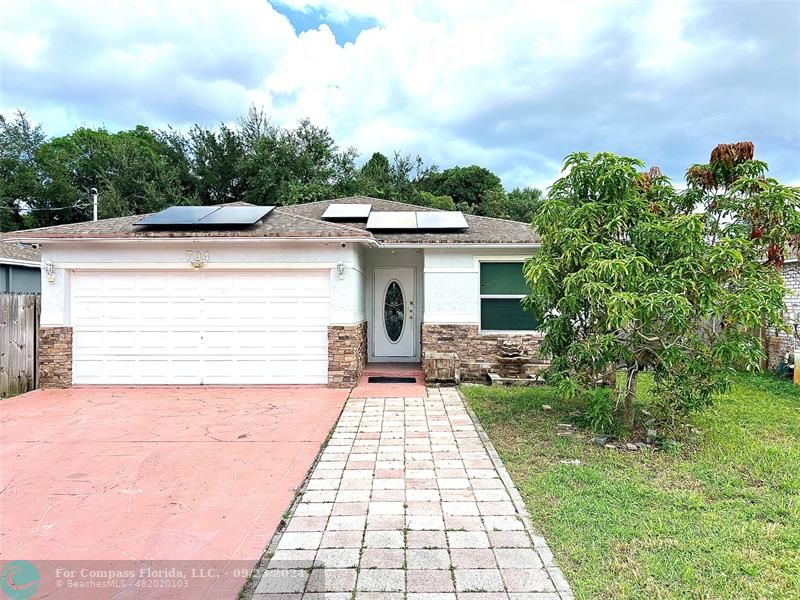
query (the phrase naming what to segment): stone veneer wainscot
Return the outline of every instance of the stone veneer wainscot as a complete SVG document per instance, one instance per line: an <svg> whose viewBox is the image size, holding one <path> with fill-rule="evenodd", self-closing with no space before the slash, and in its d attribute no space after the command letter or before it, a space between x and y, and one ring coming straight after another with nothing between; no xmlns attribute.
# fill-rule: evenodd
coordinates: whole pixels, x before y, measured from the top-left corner
<svg viewBox="0 0 800 600"><path fill-rule="evenodd" d="M367 362L367 321L352 325L329 325L328 330L328 387L350 387L357 383Z"/></svg>
<svg viewBox="0 0 800 600"><path fill-rule="evenodd" d="M72 361L73 331L71 327L65 326L58 326L50 327L44 326L39 328L38 337L38 387L43 388L65 388L72 385Z"/></svg>
<svg viewBox="0 0 800 600"><path fill-rule="evenodd" d="M533 375L547 365L547 361L541 358L539 352L543 335L538 333L526 334L486 332L481 332L478 325L452 324L422 324L422 347L423 357L426 352L453 352L458 355L461 380L467 381L485 381L486 375L491 372L502 372L502 366L499 360L499 349L503 342L510 339L521 344L530 358L528 373Z"/></svg>

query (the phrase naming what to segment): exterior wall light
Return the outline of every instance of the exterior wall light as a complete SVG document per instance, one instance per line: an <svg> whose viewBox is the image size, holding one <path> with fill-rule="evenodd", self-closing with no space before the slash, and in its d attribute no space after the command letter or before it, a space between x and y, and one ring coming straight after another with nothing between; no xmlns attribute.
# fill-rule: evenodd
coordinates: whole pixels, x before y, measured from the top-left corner
<svg viewBox="0 0 800 600"><path fill-rule="evenodd" d="M55 283L56 279L54 265L49 261L44 264L45 271L47 275L47 279L48 283Z"/></svg>

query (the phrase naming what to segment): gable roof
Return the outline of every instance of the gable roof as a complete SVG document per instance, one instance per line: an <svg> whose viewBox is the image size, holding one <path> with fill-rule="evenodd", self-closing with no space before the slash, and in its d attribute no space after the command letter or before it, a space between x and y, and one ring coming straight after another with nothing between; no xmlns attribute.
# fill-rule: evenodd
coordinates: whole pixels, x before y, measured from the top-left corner
<svg viewBox="0 0 800 600"><path fill-rule="evenodd" d="M41 260L41 256L39 252L30 248L22 246L14 242L7 241L4 239L0 239L0 264L10 264L36 267L40 266Z"/></svg>
<svg viewBox="0 0 800 600"><path fill-rule="evenodd" d="M60 239L108 239L209 238L276 238L285 239L330 238L369 242L381 245L417 244L538 244L539 238L527 223L465 214L470 229L463 231L421 232L369 232L363 222L332 222L321 219L321 215L330 204L372 203L372 211L436 211L436 209L365 196L355 196L294 205L277 207L257 225L244 228L214 229L167 228L149 229L136 226L137 222L146 215L138 215L18 231L6 236L14 240ZM247 205L241 201L234 205Z"/></svg>

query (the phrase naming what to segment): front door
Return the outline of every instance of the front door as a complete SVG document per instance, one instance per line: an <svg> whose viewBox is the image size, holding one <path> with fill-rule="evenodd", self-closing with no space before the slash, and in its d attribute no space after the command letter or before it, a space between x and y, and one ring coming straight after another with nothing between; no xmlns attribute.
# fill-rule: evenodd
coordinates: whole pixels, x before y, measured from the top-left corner
<svg viewBox="0 0 800 600"><path fill-rule="evenodd" d="M373 317L374 353L375 357L398 358L414 357L416 353L415 300L415 268L377 267L374 274L374 313Z"/></svg>

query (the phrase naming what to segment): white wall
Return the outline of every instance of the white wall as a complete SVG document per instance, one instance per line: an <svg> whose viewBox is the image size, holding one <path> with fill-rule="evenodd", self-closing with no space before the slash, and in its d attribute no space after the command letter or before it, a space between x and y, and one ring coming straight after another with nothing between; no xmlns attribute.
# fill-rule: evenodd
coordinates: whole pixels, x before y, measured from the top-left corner
<svg viewBox="0 0 800 600"><path fill-rule="evenodd" d="M192 269L186 258L186 250L209 251L209 260L205 269L255 269L305 268L328 269L331 273L331 324L353 324L372 319L372 272L376 266L409 266L417 268L417 315L423 315L416 323L451 323L478 324L480 315L478 260L488 258L526 258L531 253L516 249L468 249L434 248L422 250L408 249L376 249L348 243L343 247L341 242L271 242L227 239L205 240L102 242L83 243L67 242L46 244L41 248L43 264L52 263L54 267L54 281L49 283L46 271L42 269L42 326L70 325L70 274L77 269ZM343 279L339 279L336 266L341 261L345 266ZM374 359L372 352L372 340L370 335L370 358Z"/></svg>
<svg viewBox="0 0 800 600"><path fill-rule="evenodd" d="M47 326L70 325L70 277L73 270L142 269L166 269L191 270L192 266L187 259L187 251L208 252L208 260L203 269L325 269L331 272L331 324L353 324L365 320L364 286L364 251L353 244L337 242L272 242L224 239L216 240L197 240L163 241L143 240L139 241L78 243L74 242L48 243L41 247L43 264L52 263L54 270L54 282L49 282L46 270L42 269L42 309L41 324ZM344 278L339 278L336 266L341 261L344 265Z"/></svg>
<svg viewBox="0 0 800 600"><path fill-rule="evenodd" d="M480 260L509 259L527 259L532 253L517 249L447 249L424 249L424 323L435 324L480 324L480 291L479 264Z"/></svg>

